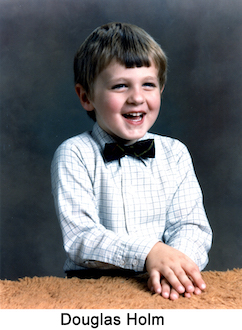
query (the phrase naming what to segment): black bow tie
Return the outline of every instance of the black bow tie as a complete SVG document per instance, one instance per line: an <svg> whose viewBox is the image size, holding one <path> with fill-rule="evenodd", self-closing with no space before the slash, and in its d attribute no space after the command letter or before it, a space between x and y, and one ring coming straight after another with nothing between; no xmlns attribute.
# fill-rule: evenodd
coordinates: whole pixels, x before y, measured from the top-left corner
<svg viewBox="0 0 242 330"><path fill-rule="evenodd" d="M119 145L121 144L115 143L110 143L105 145L104 153L104 157L107 162L120 159L126 155L132 156L136 158L154 158L155 156L155 150L154 141L153 139L149 139L147 140L142 140L135 143L129 146Z"/></svg>

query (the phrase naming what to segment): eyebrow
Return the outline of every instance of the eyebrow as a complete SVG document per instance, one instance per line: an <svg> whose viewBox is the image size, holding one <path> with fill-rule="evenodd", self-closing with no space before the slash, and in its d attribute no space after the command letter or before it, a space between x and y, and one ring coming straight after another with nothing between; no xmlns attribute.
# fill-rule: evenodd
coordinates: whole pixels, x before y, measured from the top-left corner
<svg viewBox="0 0 242 330"><path fill-rule="evenodd" d="M128 77L124 77L122 76L120 77L107 79L107 82L112 84L113 83L119 82L122 81L120 82L126 81L131 79ZM159 81L159 80L158 76L153 76L149 75L149 76L142 77L141 80L154 80ZM131 78L132 80L132 77Z"/></svg>

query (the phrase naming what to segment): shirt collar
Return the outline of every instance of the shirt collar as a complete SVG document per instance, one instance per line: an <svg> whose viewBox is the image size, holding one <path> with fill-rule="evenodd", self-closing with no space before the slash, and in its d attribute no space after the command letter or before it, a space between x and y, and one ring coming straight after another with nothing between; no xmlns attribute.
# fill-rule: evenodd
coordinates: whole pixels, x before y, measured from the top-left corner
<svg viewBox="0 0 242 330"><path fill-rule="evenodd" d="M100 146L101 150L105 149L104 148L106 143L111 143L115 142L115 139L101 128L98 124L97 122L96 122L93 127L91 134L96 143Z"/></svg>

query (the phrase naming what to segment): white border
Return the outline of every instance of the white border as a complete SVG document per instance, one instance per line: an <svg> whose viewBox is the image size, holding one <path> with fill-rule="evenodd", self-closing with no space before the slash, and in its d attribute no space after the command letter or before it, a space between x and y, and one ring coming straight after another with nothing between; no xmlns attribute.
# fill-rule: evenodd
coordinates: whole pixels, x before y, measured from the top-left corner
<svg viewBox="0 0 242 330"><path fill-rule="evenodd" d="M132 310L108 309L78 310L74 309L68 310L59 309L53 310L39 310L35 309L15 310L5 309L7 310L0 310L0 328L4 330L10 329L27 330L42 330L47 329L54 330L85 329L83 330L96 329L128 329L132 330L147 329L165 329L194 330L227 329L234 326L234 330L241 326L242 310L189 310L145 309ZM96 322L98 318L99 324L87 325L69 323L71 324L61 325L61 319L64 312L66 317L69 315L76 320L83 317L87 320L93 317ZM134 321L131 320L128 326L128 316L132 318L136 315L136 320L140 319L142 323L147 319L147 324L134 324ZM113 325L101 325L100 322L104 322L112 320ZM162 325L160 317L162 315L164 323ZM152 318L155 324L148 324L148 322L152 323ZM67 317L63 323L67 322Z"/></svg>

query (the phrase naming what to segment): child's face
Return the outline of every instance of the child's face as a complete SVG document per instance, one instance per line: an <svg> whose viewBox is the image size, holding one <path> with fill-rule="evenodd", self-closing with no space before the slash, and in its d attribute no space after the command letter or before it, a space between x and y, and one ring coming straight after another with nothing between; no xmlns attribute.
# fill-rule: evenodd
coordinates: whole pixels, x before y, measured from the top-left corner
<svg viewBox="0 0 242 330"><path fill-rule="evenodd" d="M123 139L127 143L132 143L144 136L154 123L159 113L161 96L162 90L159 84L158 77L158 71L154 64L149 67L144 67L127 68L114 60L110 65L99 74L94 83L94 95L91 104L95 110L97 122L101 128L114 137Z"/></svg>

